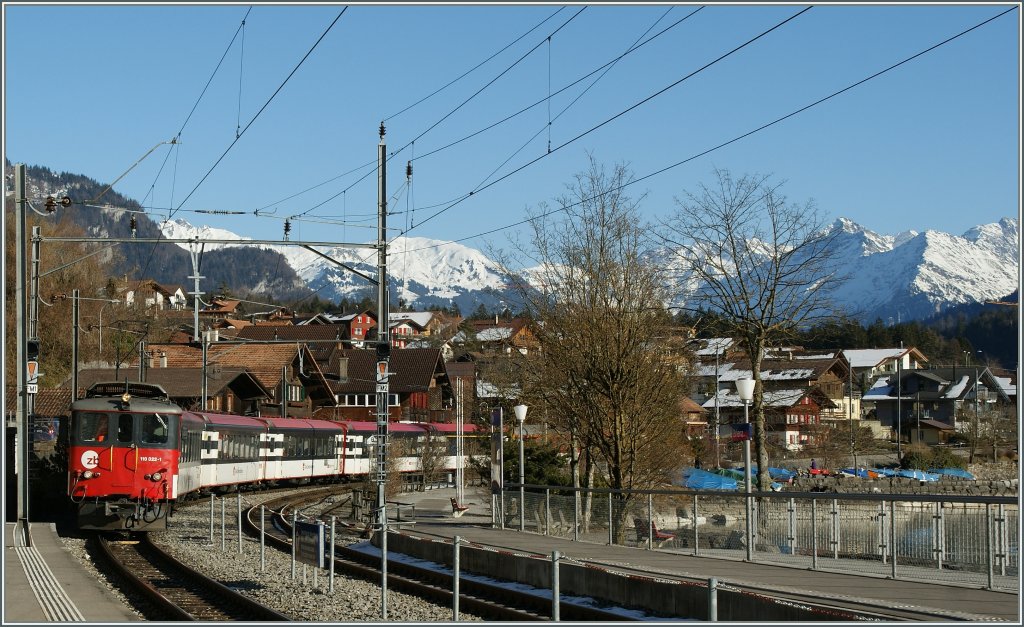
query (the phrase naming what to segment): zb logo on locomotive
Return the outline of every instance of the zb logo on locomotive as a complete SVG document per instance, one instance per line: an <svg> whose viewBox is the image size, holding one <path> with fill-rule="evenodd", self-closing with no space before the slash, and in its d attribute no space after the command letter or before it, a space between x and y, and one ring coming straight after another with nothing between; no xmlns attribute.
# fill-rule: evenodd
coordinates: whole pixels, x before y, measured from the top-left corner
<svg viewBox="0 0 1024 627"><path fill-rule="evenodd" d="M99 460L99 455L96 451L88 450L83 452L81 458L81 462L84 467L88 469L92 469L98 466Z"/></svg>

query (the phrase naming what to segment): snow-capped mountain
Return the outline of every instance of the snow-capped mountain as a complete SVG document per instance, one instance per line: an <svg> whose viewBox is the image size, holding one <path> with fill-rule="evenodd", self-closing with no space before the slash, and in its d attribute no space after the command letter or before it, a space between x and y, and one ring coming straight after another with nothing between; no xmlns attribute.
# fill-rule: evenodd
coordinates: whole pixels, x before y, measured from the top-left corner
<svg viewBox="0 0 1024 627"><path fill-rule="evenodd" d="M927 318L949 306L998 299L1019 289L1019 225L1016 219L1005 218L996 223L977 226L960 236L929 230L921 232L909 231L893 236L879 235L845 219L839 219L830 227L834 234L837 256L846 279L836 292L835 300L844 304L860 321L871 322L877 319L896 322Z"/></svg>
<svg viewBox="0 0 1024 627"><path fill-rule="evenodd" d="M388 273L393 299L417 307L457 304L463 312L471 312L482 303L490 310L507 302L504 283L495 264L478 250L458 244L418 237L399 237L389 244ZM364 277L350 271L345 265L375 280L377 273L377 252L371 249L341 247L318 249L337 264L307 249L295 246L252 245L281 253L295 271L321 298L357 300L362 297L375 295L375 286ZM161 222L160 227L166 237L177 239L238 239L238 246L246 246L245 238L227 231L205 227L195 227L182 219ZM215 244L206 248L234 247L234 244Z"/></svg>
<svg viewBox="0 0 1024 627"><path fill-rule="evenodd" d="M1002 298L1019 288L1019 221L1005 217L997 223L976 226L960 236L929 230L921 232L909 231L890 236L874 233L842 217L829 227L835 236L834 253L846 279L833 298L866 324L878 319L895 322L926 318L949 306ZM388 271L394 299L415 307L456 304L466 314L482 304L489 308L514 301L494 263L479 251L459 244L412 237L396 239L389 247ZM322 297L355 299L375 293L371 282L309 250L291 246L259 246L281 252L298 275ZM371 277L376 277L376 252L370 249L337 248L320 250L334 260ZM159 225L166 238L191 238L238 239L241 247L246 239L226 231L193 226L180 219Z"/></svg>

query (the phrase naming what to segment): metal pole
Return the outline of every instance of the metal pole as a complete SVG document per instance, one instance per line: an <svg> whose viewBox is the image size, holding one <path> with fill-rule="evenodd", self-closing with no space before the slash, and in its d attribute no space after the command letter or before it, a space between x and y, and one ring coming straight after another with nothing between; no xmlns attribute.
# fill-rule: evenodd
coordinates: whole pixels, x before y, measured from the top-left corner
<svg viewBox="0 0 1024 627"><path fill-rule="evenodd" d="M560 621L560 593L559 570L559 551L556 550L551 553L552 567L552 620L556 622Z"/></svg>
<svg viewBox="0 0 1024 627"><path fill-rule="evenodd" d="M212 546L215 537L214 534L214 521L215 499L215 495L211 492L210 499L210 541Z"/></svg>
<svg viewBox="0 0 1024 627"><path fill-rule="evenodd" d="M551 516L550 489L545 488L545 523L544 534L548 536L552 522Z"/></svg>
<svg viewBox="0 0 1024 627"><path fill-rule="evenodd" d="M27 391L27 347L28 331L27 327L26 244L26 235L27 191L24 164L15 164L15 199L18 209L18 215L16 221L16 270L17 278L16 301L16 325L17 345L16 349L17 391L18 401L16 414L17 424L20 431L19 445L21 449L20 464L16 469L18 476L18 517L25 546L32 546L28 520L29 474L28 470L30 457L29 452L30 445L29 402Z"/></svg>
<svg viewBox="0 0 1024 627"><path fill-rule="evenodd" d="M998 524L997 531L997 538L999 553L1000 575L1005 577L1007 558L1009 549L1008 544L1005 505L999 504L997 507L997 520Z"/></svg>
<svg viewBox="0 0 1024 627"><path fill-rule="evenodd" d="M297 512L293 510L292 525L292 539L291 546L292 544L291 557L291 580L295 581L296 575L296 553L297 547L296 538Z"/></svg>
<svg viewBox="0 0 1024 627"><path fill-rule="evenodd" d="M329 592L334 593L335 559L336 527L336 518L333 514L331 517L331 532L330 553L329 576Z"/></svg>
<svg viewBox="0 0 1024 627"><path fill-rule="evenodd" d="M751 562L753 546L751 494L752 490L751 465L750 452L750 441L751 433L749 423L749 403L744 399L744 421L747 426L743 445L744 465L745 493L746 533L746 560Z"/></svg>
<svg viewBox="0 0 1024 627"><path fill-rule="evenodd" d="M856 429L854 421L853 410L853 370L852 363L847 359L849 371L849 412L851 439L851 451L853 462L853 467L856 471L857 466L856 443L855 433Z"/></svg>
<svg viewBox="0 0 1024 627"><path fill-rule="evenodd" d="M71 394L72 402L77 401L77 397L79 373L79 332L80 320L79 289L75 288L72 292L72 327L73 334L72 357L72 369Z"/></svg>
<svg viewBox="0 0 1024 627"><path fill-rule="evenodd" d="M708 622L714 622L718 620L717 578L710 578L708 581Z"/></svg>
<svg viewBox="0 0 1024 627"><path fill-rule="evenodd" d="M498 414L499 421L498 425L499 433L497 455L498 453L499 468L501 477L498 483L500 496L499 495L500 515L500 519L499 528L505 529L505 510L504 471L504 441L503 418L503 407L498 407Z"/></svg>
<svg viewBox="0 0 1024 627"><path fill-rule="evenodd" d="M647 546L648 550L653 549L653 530L654 526L653 515L653 498L652 494L648 494L647 512L648 514L648 539Z"/></svg>
<svg viewBox="0 0 1024 627"><path fill-rule="evenodd" d="M240 491L237 494L237 527L238 549L239 556L243 553L242 524L242 497Z"/></svg>
<svg viewBox="0 0 1024 627"><path fill-rule="evenodd" d="M222 551L226 551L226 499L221 499L221 533L222 545L221 547Z"/></svg>
<svg viewBox="0 0 1024 627"><path fill-rule="evenodd" d="M796 555L796 506L795 499L791 498L790 497L788 507L788 536L790 552L790 555Z"/></svg>
<svg viewBox="0 0 1024 627"><path fill-rule="evenodd" d="M715 442L715 456L716 468L720 468L720 420L719 397L719 387L720 383L719 368L719 347L716 342L715 353L716 362L715 367L716 380L715 395L715 430L714 434Z"/></svg>
<svg viewBox="0 0 1024 627"><path fill-rule="evenodd" d="M897 554L898 550L896 533L895 498L890 503L889 539L891 563L891 575L892 579L897 579Z"/></svg>
<svg viewBox="0 0 1024 627"><path fill-rule="evenodd" d="M193 296L193 307L194 319L193 342L199 342L200 338L199 311L199 297L204 294L199 289L199 284L201 279L206 278L199 275L199 260L201 253L201 248L199 253L190 245L190 256L193 274L186 277L194 280L194 290L188 294ZM102 329L100 332L100 338L102 338Z"/></svg>
<svg viewBox="0 0 1024 627"><path fill-rule="evenodd" d="M204 332L201 345L202 349L201 386L201 408L204 412L207 408L207 374L208 358L209 338L208 333Z"/></svg>
<svg viewBox="0 0 1024 627"><path fill-rule="evenodd" d="M991 503L985 503L985 521L986 525L985 530L986 559L987 581L987 588L991 590L994 584L993 579L993 557L992 522Z"/></svg>
<svg viewBox="0 0 1024 627"><path fill-rule="evenodd" d="M693 496L693 519L694 541L694 554L696 557L699 553L699 546L698 523L699 518L698 503L698 499L696 493Z"/></svg>
<svg viewBox="0 0 1024 627"><path fill-rule="evenodd" d="M525 483L524 454L524 420L518 420L519 424L519 481L520 485L519 489L520 497L520 521L519 530L523 533L525 526L525 489L523 484Z"/></svg>
<svg viewBox="0 0 1024 627"><path fill-rule="evenodd" d="M840 543L839 530L839 523L838 519L839 515L838 504L838 499L832 499L832 508L831 512L832 522L832 537L833 559L838 560Z"/></svg>
<svg viewBox="0 0 1024 627"><path fill-rule="evenodd" d="M453 622L459 622L459 607L460 561L460 536L455 535L453 539L453 607Z"/></svg>
<svg viewBox="0 0 1024 627"><path fill-rule="evenodd" d="M608 542L609 546L614 544L613 535L613 511L612 494L610 491L608 494Z"/></svg>
<svg viewBox="0 0 1024 627"><path fill-rule="evenodd" d="M818 565L817 521L816 506L816 501L813 497L811 500L811 525L812 547L812 570L816 570Z"/></svg>
<svg viewBox="0 0 1024 627"><path fill-rule="evenodd" d="M579 519L581 506L580 499L580 493L578 489L574 493L573 527L573 541L579 541L579 527L580 529Z"/></svg>
<svg viewBox="0 0 1024 627"><path fill-rule="evenodd" d="M266 562L265 555L265 505L261 504L260 509L260 551L261 573L265 571Z"/></svg>
<svg viewBox="0 0 1024 627"><path fill-rule="evenodd" d="M387 554L387 521L386 504L381 507L381 520L384 522L381 530L381 584L382 588L381 605L381 614L383 620L387 620L388 607L387 600L387 573L388 569Z"/></svg>
<svg viewBox="0 0 1024 627"><path fill-rule="evenodd" d="M387 537L387 525L385 488L387 477L388 401L389 383L387 373L390 351L389 328L389 300L387 266L387 220L386 155L385 128L382 121L379 130L378 159L377 167L378 179L378 212L377 253L378 269L377 284L378 292L376 403L377 441L376 471L377 491L376 509L378 516L377 523L381 533L382 563L382 596L381 603L382 619L387 619L386 541Z"/></svg>
<svg viewBox="0 0 1024 627"><path fill-rule="evenodd" d="M902 370L902 355L898 358L897 365L897 449L897 461L902 463L901 434L901 418L902 396L901 378ZM854 473L856 474L856 468L854 468Z"/></svg>

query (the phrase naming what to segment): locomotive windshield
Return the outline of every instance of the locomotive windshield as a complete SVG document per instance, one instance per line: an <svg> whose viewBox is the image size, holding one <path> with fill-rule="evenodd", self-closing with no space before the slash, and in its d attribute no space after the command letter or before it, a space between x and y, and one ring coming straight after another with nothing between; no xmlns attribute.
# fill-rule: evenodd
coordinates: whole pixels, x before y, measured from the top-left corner
<svg viewBox="0 0 1024 627"><path fill-rule="evenodd" d="M142 428L141 443L148 444L166 444L168 440L168 429L167 420L159 414L154 414L150 415L141 415Z"/></svg>
<svg viewBox="0 0 1024 627"><path fill-rule="evenodd" d="M134 444L152 447L161 447L169 444L171 432L171 421L169 416L160 414L140 414L113 412L77 412L76 427L71 435L77 444L130 445Z"/></svg>
<svg viewBox="0 0 1024 627"><path fill-rule="evenodd" d="M78 429L76 434L79 441L83 443L106 442L108 437L108 415L104 413L82 413L78 415Z"/></svg>

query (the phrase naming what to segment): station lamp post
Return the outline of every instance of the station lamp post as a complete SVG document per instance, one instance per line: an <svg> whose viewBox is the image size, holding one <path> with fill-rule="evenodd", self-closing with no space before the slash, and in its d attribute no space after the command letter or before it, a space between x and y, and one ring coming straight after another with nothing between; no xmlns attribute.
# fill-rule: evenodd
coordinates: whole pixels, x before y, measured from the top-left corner
<svg viewBox="0 0 1024 627"><path fill-rule="evenodd" d="M520 523L519 528L521 532L524 531L525 517L525 504L524 499L525 495L524 482L525 484L524 459L524 423L528 408L525 404L520 404L513 407L519 427L519 479L520 501L519 505L520 513Z"/></svg>
<svg viewBox="0 0 1024 627"><path fill-rule="evenodd" d="M748 409L753 397L756 382L752 379L738 379L736 383L737 392L744 407L745 437L743 444L744 473L745 483L746 542L746 559L750 562L752 549L752 511L751 494L752 490L750 450L750 439L752 431L749 421Z"/></svg>

